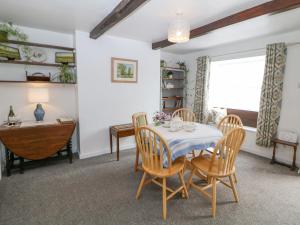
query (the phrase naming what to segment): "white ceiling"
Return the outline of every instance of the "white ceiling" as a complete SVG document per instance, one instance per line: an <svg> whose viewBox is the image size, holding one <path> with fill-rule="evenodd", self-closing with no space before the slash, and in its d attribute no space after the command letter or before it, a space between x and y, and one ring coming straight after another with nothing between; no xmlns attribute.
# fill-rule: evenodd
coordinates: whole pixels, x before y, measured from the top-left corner
<svg viewBox="0 0 300 225"><path fill-rule="evenodd" d="M169 23L174 19L178 11L182 12L193 28L203 25L247 8L269 1L270 0L180 0L150 0L150 1L111 29L107 33L111 35L134 39L149 42L159 41L167 37L167 31ZM62 32L71 33L75 30L91 31L121 0L13 0L0 0L0 21L11 21L16 24L26 26ZM185 53L202 49L218 45L266 35L300 29L300 9L296 9L291 11L280 14L269 16L264 16L217 30L206 35L192 40L188 43L175 45L165 48L164 51L176 53Z"/></svg>

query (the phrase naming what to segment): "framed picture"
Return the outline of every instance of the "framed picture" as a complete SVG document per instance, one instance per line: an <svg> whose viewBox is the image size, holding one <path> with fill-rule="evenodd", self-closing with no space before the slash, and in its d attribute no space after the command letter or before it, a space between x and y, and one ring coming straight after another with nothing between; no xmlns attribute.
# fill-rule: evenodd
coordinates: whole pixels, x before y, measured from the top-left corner
<svg viewBox="0 0 300 225"><path fill-rule="evenodd" d="M55 62L58 63L68 64L69 63L75 63L75 57L73 52L56 52L55 55Z"/></svg>
<svg viewBox="0 0 300 225"><path fill-rule="evenodd" d="M0 57L5 58L7 58L9 60L19 60L21 59L19 49L17 48L15 48L8 46L0 44Z"/></svg>
<svg viewBox="0 0 300 225"><path fill-rule="evenodd" d="M137 83L138 77L138 61L129 59L115 58L113 57L111 60L112 72L111 76L112 82L129 83Z"/></svg>

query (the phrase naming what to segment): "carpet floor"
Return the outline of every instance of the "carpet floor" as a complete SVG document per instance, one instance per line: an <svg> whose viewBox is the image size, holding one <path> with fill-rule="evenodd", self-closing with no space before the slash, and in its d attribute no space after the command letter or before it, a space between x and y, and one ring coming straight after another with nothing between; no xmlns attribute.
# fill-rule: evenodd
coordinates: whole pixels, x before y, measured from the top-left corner
<svg viewBox="0 0 300 225"><path fill-rule="evenodd" d="M14 173L11 177L4 177L0 182L0 225L7 225L23 224L28 225L98 225L123 225L127 224L146 225L168 224L177 225L186 224L190 225L197 224L263 224L278 225L286 224L293 225L300 224L300 178L295 172L291 172L288 168L277 165L270 165L269 160L241 152L237 160L238 178L238 191L241 203L235 203L232 193L229 189L219 184L217 190L217 215L215 219L211 218L211 207L209 201L194 190L190 189L190 198L186 200L176 197L168 202L168 217L166 222L162 220L161 190L156 185L148 185L143 190L140 200L135 200L135 193L142 174L133 172L134 156L134 150L121 152L121 160L117 162L114 155L109 155L76 161L72 164L62 162L38 168L25 170L25 174ZM176 176L168 181L171 187L179 184Z"/></svg>

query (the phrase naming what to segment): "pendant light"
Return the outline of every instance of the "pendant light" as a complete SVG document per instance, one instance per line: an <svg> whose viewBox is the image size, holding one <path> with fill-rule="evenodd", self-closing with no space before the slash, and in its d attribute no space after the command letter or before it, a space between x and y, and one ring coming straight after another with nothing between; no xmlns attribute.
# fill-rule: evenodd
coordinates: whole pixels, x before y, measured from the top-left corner
<svg viewBox="0 0 300 225"><path fill-rule="evenodd" d="M183 43L189 41L190 37L190 25L187 21L183 19L183 15L182 13L178 13L176 14L177 18L169 25L168 34L168 40L169 42L178 43Z"/></svg>

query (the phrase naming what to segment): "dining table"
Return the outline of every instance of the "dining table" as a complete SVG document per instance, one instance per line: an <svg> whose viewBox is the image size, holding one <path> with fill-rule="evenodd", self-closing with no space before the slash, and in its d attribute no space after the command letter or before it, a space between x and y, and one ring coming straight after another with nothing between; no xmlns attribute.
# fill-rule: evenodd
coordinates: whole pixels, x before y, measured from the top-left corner
<svg viewBox="0 0 300 225"><path fill-rule="evenodd" d="M216 144L223 136L222 132L214 126L212 125L203 124L199 123L195 123L195 127L193 131L188 131L183 128L176 131L172 131L169 127L166 127L162 125L156 126L153 124L147 125L159 134L168 144L171 155L171 160L173 161L182 156L185 156L190 153L194 150L204 150L215 146ZM164 166L168 166L168 158L165 153L163 161Z"/></svg>

